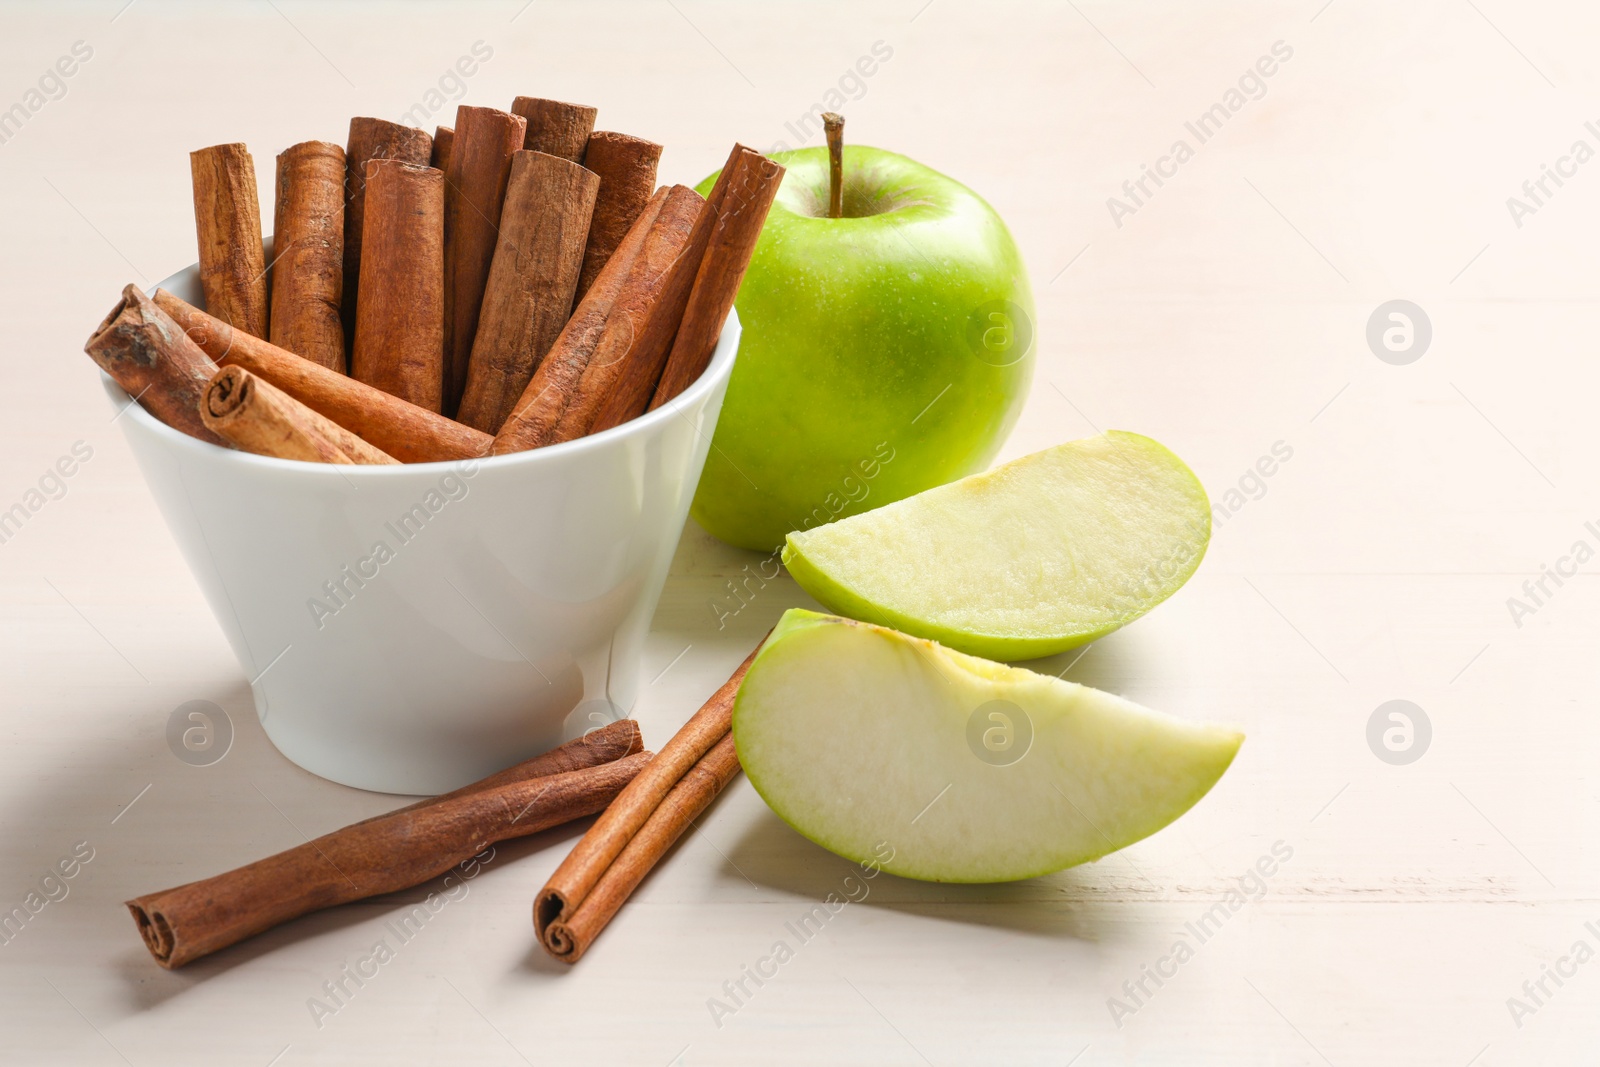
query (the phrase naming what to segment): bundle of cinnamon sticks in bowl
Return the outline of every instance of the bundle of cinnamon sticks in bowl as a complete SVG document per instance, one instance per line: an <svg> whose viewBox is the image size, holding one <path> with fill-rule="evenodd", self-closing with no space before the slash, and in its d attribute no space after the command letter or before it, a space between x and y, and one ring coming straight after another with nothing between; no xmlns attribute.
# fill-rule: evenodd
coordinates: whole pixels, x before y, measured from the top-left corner
<svg viewBox="0 0 1600 1067"><path fill-rule="evenodd" d="M429 794L452 790L593 726L579 707L633 705L641 647L704 461L738 345L732 302L783 171L760 154L736 145L718 185L706 198L683 186L655 187L658 144L593 128L595 109L520 97L509 111L462 106L454 127L429 133L368 117L352 120L346 146L311 140L281 153L271 193L274 235L265 237L253 163L243 145L212 146L191 155L199 263L147 292L130 285L87 343L151 490L247 676L268 737L295 763L340 783L391 792Z"/></svg>
<svg viewBox="0 0 1600 1067"><path fill-rule="evenodd" d="M595 108L519 96L510 111L460 106L455 127L429 133L374 118L353 118L346 148L320 140L293 145L277 157L271 259L266 250L253 159L244 144L215 145L190 154L203 308L159 288L149 298L132 285L85 346L89 355L160 420L199 439L281 458L350 464L435 461L501 455L564 442L622 425L674 399L705 372L784 171L772 160L737 144L708 198L682 185L655 188L660 144L593 128ZM342 446L329 421L373 447ZM240 369L218 383L216 363Z"/></svg>

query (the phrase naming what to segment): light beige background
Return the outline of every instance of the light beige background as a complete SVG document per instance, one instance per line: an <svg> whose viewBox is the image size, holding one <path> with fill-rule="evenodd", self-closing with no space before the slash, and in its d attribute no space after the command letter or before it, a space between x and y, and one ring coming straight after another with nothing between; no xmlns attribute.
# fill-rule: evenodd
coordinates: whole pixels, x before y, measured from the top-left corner
<svg viewBox="0 0 1600 1067"><path fill-rule="evenodd" d="M1517 227L1505 203L1600 119L1593 59L1600 18L1588 5L1471 0L1249 4L734 3L337 5L281 0L235 6L112 1L0 9L0 109L81 40L94 55L1 149L0 510L13 504L78 440L94 457L0 549L0 897L8 909L80 840L95 857L0 955L0 1060L22 1064L680 1063L1489 1065L1584 1062L1600 1040L1600 962L1585 963L1517 1026L1506 1001L1600 928L1596 582L1592 563L1516 626L1506 602L1600 519L1595 440L1594 282L1600 161L1589 162ZM605 126L664 141L663 180L697 181L736 140L770 146L880 40L894 53L845 106L851 139L902 151L972 185L1010 221L1038 293L1039 373L1007 458L1109 427L1150 433L1186 457L1218 499L1281 440L1294 454L1221 528L1189 587L1144 622L1045 668L1184 716L1241 723L1249 737L1235 766L1198 808L1164 833L1097 864L1014 886L945 888L880 878L719 1028L706 1005L851 870L781 825L742 779L641 890L578 969L547 964L530 937L529 899L579 830L511 846L320 1029L306 1004L426 889L308 919L173 975L150 963L119 901L255 858L395 804L313 778L276 755L255 724L247 687L153 507L80 345L126 281L151 282L194 260L186 151L244 139L264 169L282 146L312 137L342 141L351 114L400 117L478 40L494 52L467 84L466 101L503 107L519 92L594 102ZM801 593L780 579L719 630L713 605L750 558L689 527L655 621L639 718L659 744ZM1294 850L1262 900L1243 909L1119 1028L1107 1005L1278 840ZM1105 203L1280 40L1294 53L1237 115L1119 228ZM206 769L180 764L163 741L170 711L195 698L221 704L238 729L232 752ZM1417 302L1432 320L1432 347L1408 367L1379 362L1364 339L1373 308L1396 297ZM1432 746L1408 767L1381 763L1365 742L1369 715L1389 699L1416 701L1432 721Z"/></svg>

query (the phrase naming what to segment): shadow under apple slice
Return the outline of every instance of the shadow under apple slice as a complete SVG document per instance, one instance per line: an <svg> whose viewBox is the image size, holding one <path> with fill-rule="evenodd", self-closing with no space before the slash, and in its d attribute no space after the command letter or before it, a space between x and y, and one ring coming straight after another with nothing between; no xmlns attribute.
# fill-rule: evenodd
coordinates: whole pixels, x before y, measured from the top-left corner
<svg viewBox="0 0 1600 1067"><path fill-rule="evenodd" d="M727 876L792 895L805 907L830 899L943 921L997 927L1042 937L1100 943L1109 931L1122 925L1114 911L1131 902L1159 897L1160 888L1130 869L1119 869L1114 859L1016 882L977 884L923 882L861 867L835 855L796 832L768 809L751 819L726 856Z"/></svg>

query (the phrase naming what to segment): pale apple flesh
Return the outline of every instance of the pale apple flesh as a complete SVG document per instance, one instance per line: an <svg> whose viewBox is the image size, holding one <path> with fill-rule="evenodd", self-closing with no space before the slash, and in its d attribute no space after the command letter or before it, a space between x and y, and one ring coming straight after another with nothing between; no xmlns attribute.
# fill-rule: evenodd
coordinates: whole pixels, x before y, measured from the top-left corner
<svg viewBox="0 0 1600 1067"><path fill-rule="evenodd" d="M1244 737L1238 732L1163 715L1106 692L965 655L879 626L794 609L787 612L750 668L736 699L733 728L739 758L751 781L770 808L804 836L848 860L875 865L903 877L942 882L1001 882L1033 877L1092 860L1145 838L1175 820L1207 793L1229 766Z"/></svg>
<svg viewBox="0 0 1600 1067"><path fill-rule="evenodd" d="M1101 637L1142 616L1181 587L1198 567L1210 538L1210 507L1204 488L1179 458L1157 442L1137 434L1115 431L1034 453L1000 467L830 525L789 534L782 560L798 583L829 610L935 640L965 652L1008 661L1048 656Z"/></svg>

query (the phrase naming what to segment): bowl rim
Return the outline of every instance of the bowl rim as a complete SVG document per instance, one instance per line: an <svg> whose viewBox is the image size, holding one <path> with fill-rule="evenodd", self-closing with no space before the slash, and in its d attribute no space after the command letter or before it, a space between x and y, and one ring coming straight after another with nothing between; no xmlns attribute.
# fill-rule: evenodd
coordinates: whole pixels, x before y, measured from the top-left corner
<svg viewBox="0 0 1600 1067"><path fill-rule="evenodd" d="M335 464L266 456L213 444L171 427L147 411L103 370L98 371L104 389L119 413L112 420L128 417L168 445L199 455L212 454L229 457L232 461L269 470L318 471L310 477L365 478L405 477L407 472L430 471L471 463L480 465L477 471L527 465L554 464L583 453L615 447L632 437L646 435L671 418L681 417L693 424L685 412L697 406L731 374L743 328L735 309L731 308L705 371L687 388L665 404L617 426L568 441L507 454L399 464ZM198 262L150 286L147 291L187 289L190 277L198 281ZM705 431L694 425L697 434L705 437Z"/></svg>

